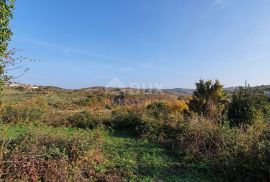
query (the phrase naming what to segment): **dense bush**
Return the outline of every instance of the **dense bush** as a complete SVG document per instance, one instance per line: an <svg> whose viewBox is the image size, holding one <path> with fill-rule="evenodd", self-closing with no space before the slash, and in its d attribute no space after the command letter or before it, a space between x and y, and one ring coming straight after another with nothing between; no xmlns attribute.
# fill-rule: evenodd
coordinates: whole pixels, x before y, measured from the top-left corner
<svg viewBox="0 0 270 182"><path fill-rule="evenodd" d="M192 115L191 117L187 117L182 114L173 112L163 103L155 103L148 106L146 109L139 127L139 132L142 137L161 144L178 155L183 166L188 166L195 163L203 163L205 169L215 171L224 175L225 178L231 181L270 181L270 136L270 125L264 122L258 122L244 129L236 128L232 128L226 123L222 125L214 122L201 116Z"/></svg>
<svg viewBox="0 0 270 182"><path fill-rule="evenodd" d="M86 129L92 129L98 127L96 126L101 126L104 121L102 119L104 118L99 115L95 115L90 113L86 111L81 112L70 115L68 118L67 116L67 125L72 127L76 127Z"/></svg>
<svg viewBox="0 0 270 182"><path fill-rule="evenodd" d="M174 112L184 112L188 111L189 107L188 109L188 105L186 101L184 100L176 100L172 101L168 101L166 102L167 108L168 106L170 110Z"/></svg>
<svg viewBox="0 0 270 182"><path fill-rule="evenodd" d="M253 126L249 126L246 131L239 129L227 129L226 135L230 133L228 138L224 141L226 145L222 145L220 148L220 152L216 154L215 160L210 160L212 167L217 170L222 171L227 178L231 181L270 181L270 160L269 156L270 152L270 140L269 135L270 129L269 125L261 122L256 122ZM225 135L224 133L221 135Z"/></svg>
<svg viewBox="0 0 270 182"><path fill-rule="evenodd" d="M165 119L167 118L169 113L171 112L169 107L167 107L167 105L163 102L156 102L152 103L146 106L146 112L149 116L150 115L156 119L162 118L160 119Z"/></svg>
<svg viewBox="0 0 270 182"><path fill-rule="evenodd" d="M41 122L46 124L47 125L57 127L65 126L69 126L70 125L69 122L68 118L72 115L69 113L54 111L50 111L52 112L48 112L45 116Z"/></svg>
<svg viewBox="0 0 270 182"><path fill-rule="evenodd" d="M227 95L223 88L223 87L217 79L214 84L213 84L211 80L207 81L201 80L196 84L196 90L195 90L192 98L189 103L189 106L190 110L211 119L218 119L223 115L225 114L227 102Z"/></svg>
<svg viewBox="0 0 270 182"><path fill-rule="evenodd" d="M264 114L266 113L266 105L267 99L265 95L264 90L260 88L252 88L248 86L244 87L240 87L234 91L232 98L232 100L229 106L228 113L228 118L230 121L231 126L238 126L247 124L251 124L256 120L262 119Z"/></svg>
<svg viewBox="0 0 270 182"><path fill-rule="evenodd" d="M107 120L106 125L116 130L128 130L134 134L138 133L137 132L136 129L141 120L141 114L139 110L133 110L126 108L122 108L124 109L120 109L112 111L111 116L109 120Z"/></svg>
<svg viewBox="0 0 270 182"><path fill-rule="evenodd" d="M140 123L137 128L138 131L142 137L152 140L152 141L165 144L169 146L170 144L177 134L181 135L182 133L183 115L181 112L176 112L170 109L165 103L161 102L155 102L153 103L148 105L145 110Z"/></svg>
<svg viewBox="0 0 270 182"><path fill-rule="evenodd" d="M78 106L89 107L100 107L100 108L104 107L104 106L107 102L109 103L106 97L107 96L102 95L98 95L86 94L87 95L82 98L78 100L74 100L73 103L74 104Z"/></svg>

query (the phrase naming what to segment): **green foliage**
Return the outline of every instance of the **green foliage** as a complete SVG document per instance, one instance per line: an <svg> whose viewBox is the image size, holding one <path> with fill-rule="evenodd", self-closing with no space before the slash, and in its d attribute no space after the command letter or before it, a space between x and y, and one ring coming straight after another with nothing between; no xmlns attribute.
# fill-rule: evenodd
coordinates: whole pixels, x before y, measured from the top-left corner
<svg viewBox="0 0 270 182"><path fill-rule="evenodd" d="M190 110L204 116L208 118L214 119L219 118L223 115L225 114L226 107L227 101L227 95L223 88L223 87L217 79L214 84L213 84L211 80L207 81L201 80L196 84L196 89L191 100L190 101L189 106Z"/></svg>
<svg viewBox="0 0 270 182"><path fill-rule="evenodd" d="M13 17L12 12L14 8L14 1L12 0L7 2L3 0L1 0L0 3L0 95L2 95L3 89L4 86L7 79L7 78L5 74L5 69L8 64L13 64L14 60L12 57L14 53L13 51L8 51L8 44L12 35L12 32L9 26L10 19Z"/></svg>
<svg viewBox="0 0 270 182"><path fill-rule="evenodd" d="M255 120L262 119L264 114L266 113L266 105L267 99L265 95L264 90L261 88L251 88L250 86L246 86L244 87L240 87L234 91L231 102L228 109L228 118L230 121L230 125L233 126L238 126L248 124L252 124Z"/></svg>
<svg viewBox="0 0 270 182"><path fill-rule="evenodd" d="M68 117L67 120L68 120L68 124L69 126L81 128L86 129L92 129L94 128L99 124L97 120L95 120L95 119L89 112L83 111L84 112L77 113Z"/></svg>
<svg viewBox="0 0 270 182"><path fill-rule="evenodd" d="M270 181L270 173L269 169L270 163L269 156L270 152L269 133L269 124L261 122L256 122L253 126L248 126L246 130L242 130L234 128L228 128L224 130L221 136L227 136L223 142L224 144L220 146L220 150L215 156L214 160L210 161L214 169L223 169L223 174L227 177L228 181Z"/></svg>
<svg viewBox="0 0 270 182"><path fill-rule="evenodd" d="M183 118L183 113L173 112L173 110L170 110L168 106L164 103L160 102L155 102L145 107L147 108L145 110L140 123L137 128L138 131L142 137L158 143L161 143L171 148L171 147L174 148L172 138L175 138L176 135L181 135L183 131L182 131Z"/></svg>
<svg viewBox="0 0 270 182"><path fill-rule="evenodd" d="M154 118L144 116L142 125L143 129L141 133L142 137L154 142L161 144L175 153L181 161L182 167L189 168L191 164L192 169L199 167L200 170L211 171L222 174L229 181L243 181L244 179L248 181L268 181L270 173L269 169L270 163L269 157L270 151L269 124L262 122L258 122L249 127L245 130L230 127L226 125L221 125L203 117L193 116L185 120L177 119L160 122L162 120L153 120Z"/></svg>
<svg viewBox="0 0 270 182"><path fill-rule="evenodd" d="M147 104L146 110L147 114L152 116L156 119L158 119L162 117L168 117L168 115L170 112L170 108L166 106L167 105L163 102L155 102L153 103L152 103L148 105Z"/></svg>
<svg viewBox="0 0 270 182"><path fill-rule="evenodd" d="M1 59L3 59L8 48L8 42L9 42L12 35L12 32L9 26L10 19L13 17L12 12L12 11L14 8L14 1L10 1L8 2L1 0L0 3L0 11L1 9L0 18L0 53L1 63L3 60Z"/></svg>
<svg viewBox="0 0 270 182"><path fill-rule="evenodd" d="M128 109L120 109L112 112L111 118L108 120L107 125L116 130L128 130L134 134L136 134L136 128L140 122L141 119L140 114L138 111L132 111Z"/></svg>

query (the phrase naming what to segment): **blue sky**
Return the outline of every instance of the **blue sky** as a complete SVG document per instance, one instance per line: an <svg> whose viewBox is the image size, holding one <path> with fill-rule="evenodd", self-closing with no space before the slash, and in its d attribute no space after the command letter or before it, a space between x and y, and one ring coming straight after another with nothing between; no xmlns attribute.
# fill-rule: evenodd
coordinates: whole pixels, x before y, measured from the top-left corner
<svg viewBox="0 0 270 182"><path fill-rule="evenodd" d="M26 62L22 63L31 69L16 81L40 85L53 85L68 88L78 88L92 86L105 86L113 79L117 78L128 86L135 83L144 87L150 87L155 84L167 88L184 87L193 88L196 81L200 79L219 79L226 86L242 85L247 81L252 85L270 84L270 0L83 0L79 1L63 0L18 0L12 24L14 34L10 47L15 47L20 55L36 59L35 63Z"/></svg>

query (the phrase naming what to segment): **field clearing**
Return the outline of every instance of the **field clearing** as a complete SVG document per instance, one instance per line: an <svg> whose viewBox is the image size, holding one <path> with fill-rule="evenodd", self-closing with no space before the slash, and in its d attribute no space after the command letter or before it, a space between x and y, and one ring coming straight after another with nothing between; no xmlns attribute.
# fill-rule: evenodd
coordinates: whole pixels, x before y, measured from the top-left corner
<svg viewBox="0 0 270 182"><path fill-rule="evenodd" d="M208 175L204 172L200 172L200 170L188 169L183 169L179 171L176 166L181 164L177 162L177 158L170 154L163 148L146 140L138 139L131 136L126 132L117 133L115 132L101 129L93 130L86 130L74 128L58 127L50 127L42 125L5 125L1 124L0 127L1 134L6 136L9 141L14 140L20 136L22 136L29 132L33 131L49 135L56 135L60 133L71 136L79 135L88 136L86 137L99 135L101 143L99 143L97 147L101 149L105 161L95 167L100 171L117 170L117 172L129 176L122 180L131 181L169 181L203 182L212 181L222 181L220 177Z"/></svg>

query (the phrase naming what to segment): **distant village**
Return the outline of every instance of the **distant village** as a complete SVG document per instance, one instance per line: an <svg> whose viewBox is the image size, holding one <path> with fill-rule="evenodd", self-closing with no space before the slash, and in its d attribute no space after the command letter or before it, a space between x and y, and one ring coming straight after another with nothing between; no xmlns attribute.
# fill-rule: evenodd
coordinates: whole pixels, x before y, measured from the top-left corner
<svg viewBox="0 0 270 182"><path fill-rule="evenodd" d="M14 88L22 88L32 90L38 89L39 87L35 85L28 84L24 84L16 82L9 82L5 85L7 85L7 87Z"/></svg>

